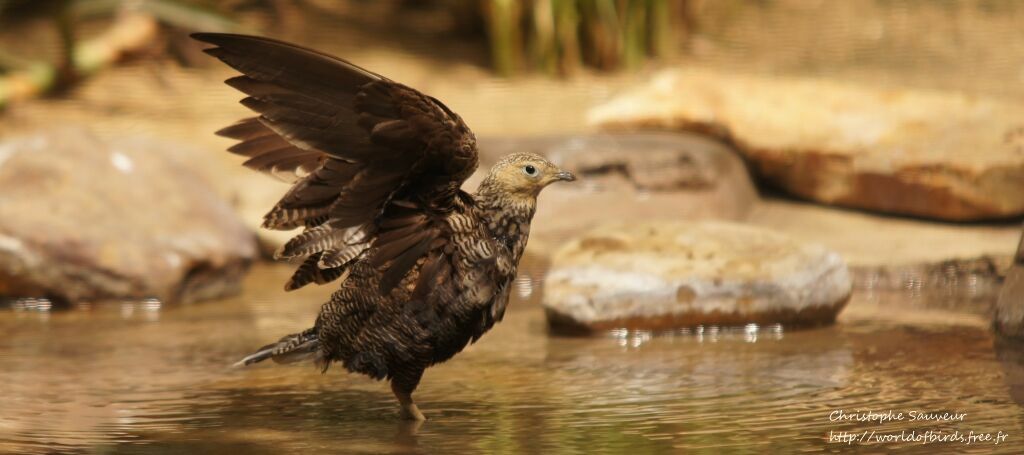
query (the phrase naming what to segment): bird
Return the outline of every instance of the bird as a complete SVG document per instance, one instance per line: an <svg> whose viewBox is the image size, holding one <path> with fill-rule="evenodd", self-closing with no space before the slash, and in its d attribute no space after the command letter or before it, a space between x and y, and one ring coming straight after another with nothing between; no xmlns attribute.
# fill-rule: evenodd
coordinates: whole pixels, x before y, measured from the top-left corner
<svg viewBox="0 0 1024 455"><path fill-rule="evenodd" d="M284 289L291 290L310 284L340 283L318 314L312 327L260 348L235 364L243 367L269 359L279 363L313 362L324 374L330 365L340 363L346 370L389 382L403 419L426 420L412 398L426 368L450 359L503 319L518 266L525 250L540 191L555 182L576 180L574 174L531 152L516 152L503 157L489 170L473 194L461 188L480 163L475 135L461 117L437 99L340 58L276 39L238 34L197 33L190 36L212 46L203 50L241 73L224 82L246 95L240 103L257 114L217 131L218 135L239 141L227 150L248 158L243 165L275 176L293 184L263 218L263 228L278 230L302 230L275 252L275 258L300 262Z"/></svg>

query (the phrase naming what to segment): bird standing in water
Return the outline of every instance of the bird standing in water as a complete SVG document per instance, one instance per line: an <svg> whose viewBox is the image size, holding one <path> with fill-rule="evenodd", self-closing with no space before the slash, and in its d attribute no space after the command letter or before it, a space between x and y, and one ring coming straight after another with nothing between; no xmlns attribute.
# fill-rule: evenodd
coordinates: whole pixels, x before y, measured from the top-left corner
<svg viewBox="0 0 1024 455"><path fill-rule="evenodd" d="M479 165L475 137L462 119L437 99L335 57L284 42L252 36L200 33L193 38L217 46L204 50L243 74L225 82L248 96L240 102L258 114L221 130L217 134L241 141L228 150L247 157L246 166L293 180L293 186L264 218L264 228L284 230L304 228L275 254L280 259L304 259L286 286L286 290L338 280L341 288L324 304L312 328L285 337L240 360L239 365L249 365L269 358L280 363L312 361L324 371L336 361L348 370L389 381L406 419L424 420L411 396L427 367L448 360L502 319L520 258L524 252L539 191L553 182L574 180L574 176L535 154L517 153L505 157L492 168L473 195L459 189Z"/></svg>

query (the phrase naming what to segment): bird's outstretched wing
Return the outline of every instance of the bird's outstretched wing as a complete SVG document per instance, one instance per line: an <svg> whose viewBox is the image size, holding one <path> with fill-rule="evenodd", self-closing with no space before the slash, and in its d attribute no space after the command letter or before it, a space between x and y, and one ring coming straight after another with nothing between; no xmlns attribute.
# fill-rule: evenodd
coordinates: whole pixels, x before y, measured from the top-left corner
<svg viewBox="0 0 1024 455"><path fill-rule="evenodd" d="M463 195L459 188L478 166L475 137L459 116L436 99L343 60L313 50L267 38L229 34L198 33L193 38L217 46L204 50L243 74L225 82L248 96L240 102L258 114L217 132L241 141L229 150L250 158L244 165L294 180L294 185L264 218L264 227L272 229L306 228L278 251L279 258L307 257L286 287L290 290L311 282L323 283L339 278L354 261L366 256L382 272L382 291L389 291L421 257L429 255L433 261L448 239L443 218Z"/></svg>

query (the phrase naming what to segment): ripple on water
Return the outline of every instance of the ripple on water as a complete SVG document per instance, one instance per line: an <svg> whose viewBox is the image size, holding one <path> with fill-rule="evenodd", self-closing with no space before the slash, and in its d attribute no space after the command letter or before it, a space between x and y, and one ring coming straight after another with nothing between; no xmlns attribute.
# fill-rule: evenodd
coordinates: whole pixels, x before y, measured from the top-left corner
<svg viewBox="0 0 1024 455"><path fill-rule="evenodd" d="M263 366L240 371L225 368L238 356L286 332L304 328L329 290L293 294L287 303L270 302L268 296L278 296L277 287L254 285L244 297L209 304L133 311L158 313L158 318L123 317L120 306L49 312L49 319L23 319L15 309L0 314L0 355L4 360L0 382L8 386L0 406L0 452L91 451L140 452L164 451L270 453L324 451L357 453L466 452L591 453L595 447L653 453L678 450L837 451L847 447L827 444L829 430L894 432L913 430L1005 431L1024 441L1020 408L1012 395L1020 385L1006 382L1024 375L1003 373L1024 358L1010 346L997 359L989 333L976 327L895 325L862 320L817 330L785 332L779 327L699 328L664 334L616 330L601 338L548 337L536 293L512 305L505 322L453 361L429 370L416 396L432 420L418 427L396 421L396 408L386 385L333 369L324 377L311 368ZM966 421L925 424L903 421L872 425L856 422L829 422L831 411L885 411L966 411ZM268 269L254 273L255 283L278 283L287 270ZM867 451L890 450L912 443L860 448ZM946 446L951 449L986 451L979 447Z"/></svg>

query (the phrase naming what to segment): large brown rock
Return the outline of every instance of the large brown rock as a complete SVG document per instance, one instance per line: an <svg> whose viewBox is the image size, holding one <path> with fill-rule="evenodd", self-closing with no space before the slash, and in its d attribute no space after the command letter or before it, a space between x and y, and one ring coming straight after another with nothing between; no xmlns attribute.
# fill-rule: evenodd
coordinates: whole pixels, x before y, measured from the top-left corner
<svg viewBox="0 0 1024 455"><path fill-rule="evenodd" d="M71 302L144 298L155 298L167 301L187 301L224 295L235 291L238 282L256 253L254 234L242 224L233 211L182 159L181 146L132 137L107 144L83 129L67 128L8 139L0 144L0 297L43 297Z"/></svg>
<svg viewBox="0 0 1024 455"><path fill-rule="evenodd" d="M817 245L805 244L773 231L740 224L711 221L695 223L618 223L599 227L571 241L556 253L545 281L543 298L551 327L556 330L590 332L619 328L658 330L703 325L783 324L790 326L830 324L851 295L851 279L845 264L839 255Z"/></svg>
<svg viewBox="0 0 1024 455"><path fill-rule="evenodd" d="M1007 103L953 93L906 90L882 90L817 80L746 77L715 72L671 70L656 77L653 82L589 112L590 123L613 129L662 128L709 133L734 143L766 181L800 197L836 205L947 220L976 220L1013 217L1024 213L1024 109Z"/></svg>

